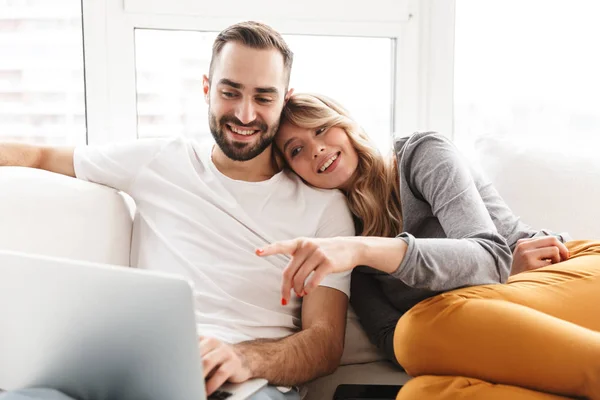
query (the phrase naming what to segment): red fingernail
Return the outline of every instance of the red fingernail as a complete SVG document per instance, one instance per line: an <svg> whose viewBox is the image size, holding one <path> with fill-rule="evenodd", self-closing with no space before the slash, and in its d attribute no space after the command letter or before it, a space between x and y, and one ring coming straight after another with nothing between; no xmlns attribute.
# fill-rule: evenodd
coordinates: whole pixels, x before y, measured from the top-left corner
<svg viewBox="0 0 600 400"><path fill-rule="evenodd" d="M306 290L304 290L302 296L306 296L308 293L307 294Z"/></svg>
<svg viewBox="0 0 600 400"><path fill-rule="evenodd" d="M256 249L256 251L255 251L257 255L262 255L260 254L264 253L264 249Z"/></svg>
<svg viewBox="0 0 600 400"><path fill-rule="evenodd" d="M286 306L287 304L287 300L284 298L282 298L281 301L282 306Z"/></svg>

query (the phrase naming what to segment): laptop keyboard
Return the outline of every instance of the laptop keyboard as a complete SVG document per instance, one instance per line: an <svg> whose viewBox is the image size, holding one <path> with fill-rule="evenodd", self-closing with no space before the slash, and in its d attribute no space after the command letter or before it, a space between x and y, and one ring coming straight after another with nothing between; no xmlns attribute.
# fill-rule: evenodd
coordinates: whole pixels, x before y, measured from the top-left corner
<svg viewBox="0 0 600 400"><path fill-rule="evenodd" d="M209 396L207 400L223 400L228 398L232 396L233 394L229 392L225 391L220 391L218 390Z"/></svg>

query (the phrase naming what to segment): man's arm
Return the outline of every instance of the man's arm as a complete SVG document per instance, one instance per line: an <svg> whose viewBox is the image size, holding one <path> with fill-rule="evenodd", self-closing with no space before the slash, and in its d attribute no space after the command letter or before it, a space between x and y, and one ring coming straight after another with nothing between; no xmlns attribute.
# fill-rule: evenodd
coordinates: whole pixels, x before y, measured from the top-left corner
<svg viewBox="0 0 600 400"><path fill-rule="evenodd" d="M343 353L348 299L345 294L335 289L319 286L309 295L304 297L302 308L302 331L279 340L258 340L239 343L235 346L243 356L244 361L251 372L252 377L264 378L274 385L290 386L304 383L321 376L334 372L339 365Z"/></svg>
<svg viewBox="0 0 600 400"><path fill-rule="evenodd" d="M43 169L52 172L63 174L68 176L75 177L75 173L73 163L73 158L74 148L69 148L47 147L24 144L10 143L0 144L0 166L16 166Z"/></svg>
<svg viewBox="0 0 600 400"><path fill-rule="evenodd" d="M348 298L343 292L321 285L303 299L302 314L302 331L281 339L260 339L229 345L212 338L201 338L200 346L206 383L207 394L211 394L226 381L242 382L251 378L265 378L273 385L292 386L305 383L317 377L332 373L339 365L343 351Z"/></svg>

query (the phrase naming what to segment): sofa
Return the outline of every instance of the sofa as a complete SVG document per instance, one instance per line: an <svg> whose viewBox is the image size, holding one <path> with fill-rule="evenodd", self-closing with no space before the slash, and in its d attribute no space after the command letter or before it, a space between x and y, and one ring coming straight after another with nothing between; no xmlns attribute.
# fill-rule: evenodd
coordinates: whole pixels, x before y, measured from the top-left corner
<svg viewBox="0 0 600 400"><path fill-rule="evenodd" d="M129 197L109 188L43 171L13 167L0 167L0 249L4 249L127 266L129 265L132 224L135 206ZM489 177L512 209L532 226L561 232L568 231L574 239L600 239L600 172L600 158L587 143L564 143L556 144L544 140L484 137L472 145L461 145L466 157ZM387 361L367 339L354 313L349 311L345 349L341 365L334 374L309 382L307 400L330 399L339 383L402 384L411 378Z"/></svg>

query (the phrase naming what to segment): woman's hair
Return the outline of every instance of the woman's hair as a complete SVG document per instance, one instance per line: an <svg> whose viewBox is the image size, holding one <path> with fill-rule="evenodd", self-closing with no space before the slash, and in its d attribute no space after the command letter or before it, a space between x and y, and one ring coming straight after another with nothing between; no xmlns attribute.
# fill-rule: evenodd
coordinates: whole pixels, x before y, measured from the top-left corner
<svg viewBox="0 0 600 400"><path fill-rule="evenodd" d="M399 182L396 158L392 156L384 158L364 131L341 105L326 96L302 93L293 95L288 101L283 110L281 123L287 121L296 126L307 129L338 126L346 132L351 143L358 153L358 166L346 193L350 209L355 218L357 233L364 236L373 236L394 237L402 231L402 219L399 195Z"/></svg>

